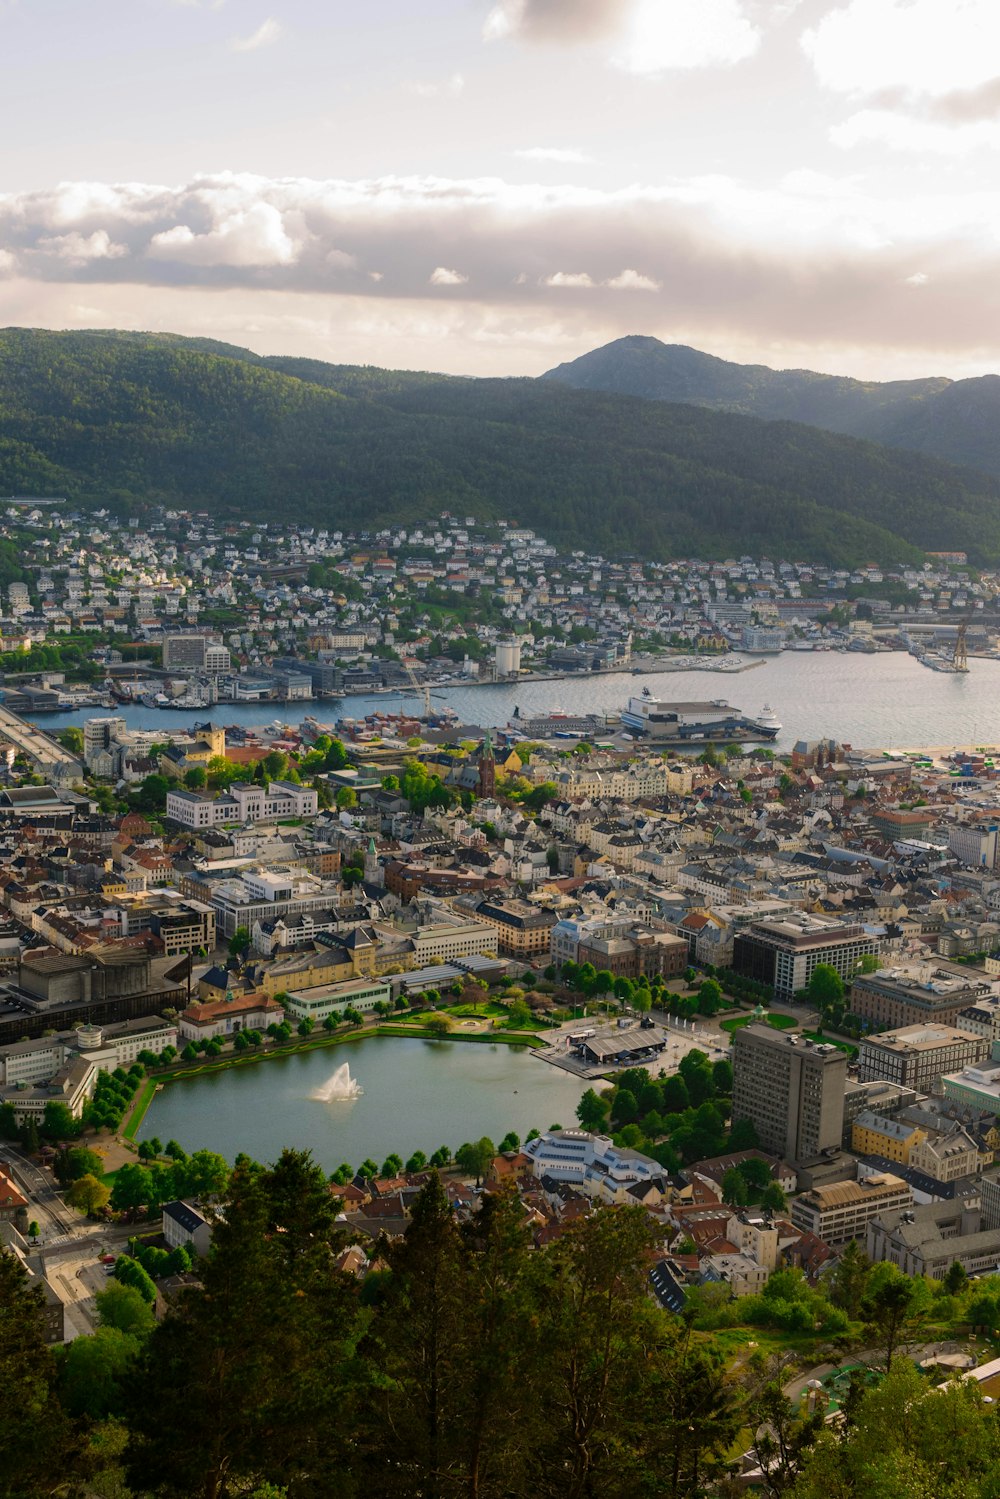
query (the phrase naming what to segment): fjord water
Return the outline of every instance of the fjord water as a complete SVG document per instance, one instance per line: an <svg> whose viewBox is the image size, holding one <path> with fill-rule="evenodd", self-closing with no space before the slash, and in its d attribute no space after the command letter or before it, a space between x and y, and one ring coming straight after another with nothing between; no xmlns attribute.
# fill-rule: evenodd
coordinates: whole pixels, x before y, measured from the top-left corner
<svg viewBox="0 0 1000 1499"><path fill-rule="evenodd" d="M273 1161L284 1147L307 1149L328 1172L345 1161L356 1167L368 1156L380 1162L392 1151L406 1159L417 1148L429 1155L443 1144L454 1150L464 1142L487 1134L497 1143L512 1128L523 1138L531 1127L575 1126L575 1109L586 1083L530 1055L527 1049L498 1044L370 1036L329 1047L277 1057L167 1084L156 1096L138 1132L138 1138L175 1139L189 1152L199 1148L215 1149L231 1161L241 1151L263 1162ZM345 1057L363 1095L324 1102L314 1096L343 1068Z"/></svg>
<svg viewBox="0 0 1000 1499"><path fill-rule="evenodd" d="M655 673L641 676L621 673L502 685L435 689L435 703L448 703L468 723L503 727L518 706L523 716L561 709L569 713L617 711L645 686L658 697L674 700L724 699L753 716L767 701L783 723L776 747L788 750L798 738L830 737L857 747L914 747L1000 743L1000 661L972 658L968 676L934 672L905 653L789 652L762 659L752 670L736 673L703 671ZM140 706L117 709L131 727L180 728L209 717L221 724L263 725L279 720L296 724L309 712L325 723L341 715L357 717L369 712L421 711L413 694L353 696L337 703L240 705L221 704L199 712L149 709ZM40 722L50 733L100 714L104 709L43 716Z"/></svg>

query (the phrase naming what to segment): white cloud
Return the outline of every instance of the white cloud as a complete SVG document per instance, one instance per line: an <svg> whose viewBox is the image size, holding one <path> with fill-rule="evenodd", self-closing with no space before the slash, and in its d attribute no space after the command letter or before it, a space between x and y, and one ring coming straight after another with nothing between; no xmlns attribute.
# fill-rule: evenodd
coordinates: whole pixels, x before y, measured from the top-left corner
<svg viewBox="0 0 1000 1499"><path fill-rule="evenodd" d="M760 44L761 30L750 18L751 8L771 21L791 12L787 0L669 0L501 0L489 11L482 34L487 41L514 39L568 45L600 42L609 46L611 63L635 75L654 76L670 70L732 65L754 54Z"/></svg>
<svg viewBox="0 0 1000 1499"><path fill-rule="evenodd" d="M462 94L465 88L465 78L461 73L455 72L443 83L416 81L406 85L410 92L418 97L428 99L443 96L457 97Z"/></svg>
<svg viewBox="0 0 1000 1499"><path fill-rule="evenodd" d="M285 229L282 217L276 208L266 203L256 203L247 207L224 211L213 228L203 233L195 233L186 222L151 236L147 252L151 257L181 265L211 267L222 266L236 268L287 266L294 262L298 249Z"/></svg>
<svg viewBox="0 0 1000 1499"><path fill-rule="evenodd" d="M397 306L419 309L429 329L447 308L481 309L476 315L569 326L584 317L610 337L634 329L640 307L643 330L709 342L723 330L747 353L756 336L801 354L807 344L890 348L897 363L909 348L983 348L989 328L1000 325L1000 189L981 179L928 173L898 196L857 176L798 171L761 188L719 174L673 178L611 190L571 183L509 182L496 178L387 177L357 180L261 177L228 173L200 176L179 185L64 183L52 189L0 195L0 269L9 319L22 322L45 294L68 315L71 304L88 304L99 284L105 324L133 291L136 318L163 293L194 299L213 287L260 306L277 297L312 297L317 305L368 309L383 322ZM916 297L914 274L927 277Z"/></svg>
<svg viewBox="0 0 1000 1499"><path fill-rule="evenodd" d="M964 155L976 149L1000 149L1000 122L982 121L952 126L912 115L888 110L869 109L857 112L829 130L832 143L844 148L873 143L883 145L893 150L939 155Z"/></svg>
<svg viewBox="0 0 1000 1499"><path fill-rule="evenodd" d="M280 23L272 18L267 18L257 29L245 37L232 39L230 45L233 50L240 51L252 51L271 45L280 39L284 33L284 29Z"/></svg>
<svg viewBox="0 0 1000 1499"><path fill-rule="evenodd" d="M513 154L519 159L531 161L551 162L559 164L584 164L591 163L594 158L577 149L554 147L529 147L515 150Z"/></svg>
<svg viewBox="0 0 1000 1499"><path fill-rule="evenodd" d="M429 278L429 284L436 286L456 286L466 284L469 280L469 276L449 268L439 266L434 269Z"/></svg>
<svg viewBox="0 0 1000 1499"><path fill-rule="evenodd" d="M803 34L802 45L822 85L847 94L872 94L889 88L938 98L957 90L974 90L997 76L1000 47L1000 9L995 0L849 0Z"/></svg>
<svg viewBox="0 0 1000 1499"><path fill-rule="evenodd" d="M674 0L669 6L662 0L637 0L626 26L623 43L612 59L617 66L633 74L651 76L674 70L734 65L752 56L760 46L761 32L749 19L740 0Z"/></svg>
<svg viewBox="0 0 1000 1499"><path fill-rule="evenodd" d="M43 237L37 241L37 249L62 259L71 264L82 265L90 261L121 258L129 253L127 246L112 241L106 230L100 229L85 237L76 231L60 236Z"/></svg>
<svg viewBox="0 0 1000 1499"><path fill-rule="evenodd" d="M930 281L930 277L924 272L916 272L905 278L904 284L917 288L928 285Z"/></svg>
<svg viewBox="0 0 1000 1499"><path fill-rule="evenodd" d="M625 269L615 277L607 280L604 284L614 290L627 290L656 291L661 288L661 282L640 273L632 269Z"/></svg>

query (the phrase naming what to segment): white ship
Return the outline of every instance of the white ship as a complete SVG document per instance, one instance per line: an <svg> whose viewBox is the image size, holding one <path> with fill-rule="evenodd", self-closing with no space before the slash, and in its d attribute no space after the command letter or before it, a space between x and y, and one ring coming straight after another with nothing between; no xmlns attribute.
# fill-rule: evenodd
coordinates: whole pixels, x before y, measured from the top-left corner
<svg viewBox="0 0 1000 1499"><path fill-rule="evenodd" d="M772 729L779 732L783 726L769 703L765 703L757 717L756 722L763 728Z"/></svg>
<svg viewBox="0 0 1000 1499"><path fill-rule="evenodd" d="M654 698L647 687L639 697L631 697L621 715L621 724L633 737L648 738L661 742L679 744L699 744L775 740L780 726L776 720L770 725L746 717L742 711L721 700L706 702L667 702Z"/></svg>

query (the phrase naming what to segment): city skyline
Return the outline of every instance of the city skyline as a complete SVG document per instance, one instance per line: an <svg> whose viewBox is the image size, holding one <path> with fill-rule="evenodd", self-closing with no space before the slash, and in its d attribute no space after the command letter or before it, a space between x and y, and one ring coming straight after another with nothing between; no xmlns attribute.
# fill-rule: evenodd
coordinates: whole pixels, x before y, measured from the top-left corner
<svg viewBox="0 0 1000 1499"><path fill-rule="evenodd" d="M99 15L52 0L0 8L13 80L2 105L8 139L18 141L0 185L0 320L28 326L145 328L221 338L266 352L476 374L534 374L630 331L695 345L725 358L877 377L983 374L994 366L989 334L997 309L1000 92L993 56L1000 16L979 0L493 0L392 0L367 8L302 0L105 0Z"/></svg>

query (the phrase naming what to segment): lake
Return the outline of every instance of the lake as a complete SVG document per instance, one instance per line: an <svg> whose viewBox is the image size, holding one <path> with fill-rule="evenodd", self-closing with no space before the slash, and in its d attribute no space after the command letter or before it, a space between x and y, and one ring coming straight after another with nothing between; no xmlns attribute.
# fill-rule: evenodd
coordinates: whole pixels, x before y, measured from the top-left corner
<svg viewBox="0 0 1000 1499"><path fill-rule="evenodd" d="M638 676L622 673L507 685L460 686L435 690L434 702L448 702L466 722L503 727L518 705L522 715L562 709L570 713L621 710L629 696L648 686L653 694L671 700L726 700L753 716L768 702L784 724L776 746L789 750L798 738L830 737L857 747L915 747L960 744L1000 743L1000 661L972 658L969 675L933 672L905 653L785 652L744 673L728 674L706 671L660 673ZM210 716L219 724L262 725L278 719L297 724L308 711L323 721L375 711L420 711L419 700L410 694L347 697L341 704L218 705L202 712L149 709L139 706L119 710L130 727L187 727ZM100 715L101 710L46 715L39 721L48 732Z"/></svg>
<svg viewBox="0 0 1000 1499"><path fill-rule="evenodd" d="M136 1138L176 1139L185 1149L212 1148L231 1161L240 1150L263 1162L273 1161L284 1147L308 1149L328 1173L345 1161L356 1167L368 1156L380 1163L392 1151L406 1159L418 1147L429 1156L443 1144L454 1150L467 1141L487 1135L497 1143L512 1128L523 1138L532 1126L544 1130L554 1123L576 1127L575 1108L588 1083L531 1056L528 1049L499 1044L370 1035L325 1048L290 1054L167 1084L154 1098ZM346 1061L364 1096L350 1101L318 1102L310 1096Z"/></svg>

